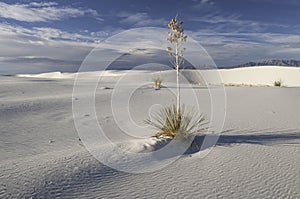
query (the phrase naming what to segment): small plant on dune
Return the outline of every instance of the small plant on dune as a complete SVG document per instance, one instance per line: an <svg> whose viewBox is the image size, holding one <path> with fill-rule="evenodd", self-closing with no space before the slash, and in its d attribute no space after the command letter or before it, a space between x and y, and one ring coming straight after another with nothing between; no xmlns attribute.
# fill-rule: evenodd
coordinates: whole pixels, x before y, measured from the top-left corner
<svg viewBox="0 0 300 199"><path fill-rule="evenodd" d="M157 138L166 137L173 138L178 135L180 138L188 139L194 136L199 135L205 132L208 128L206 127L207 123L203 115L196 113L193 109L187 110L183 104L179 109L179 112L177 112L177 107L174 105L170 106L166 106L159 111L159 112L154 115L154 121L146 120L145 123L155 128L158 132L153 136Z"/></svg>
<svg viewBox="0 0 300 199"><path fill-rule="evenodd" d="M177 89L176 98L176 105L171 105L163 107L160 111L153 116L153 120L146 120L145 123L157 129L159 131L153 136L159 138L163 137L172 139L176 136L186 139L193 138L193 136L198 135L203 133L207 130L204 116L192 110L196 109L186 110L184 104L180 105L180 86L179 75L181 66L184 62L183 53L185 49L182 45L186 42L187 36L186 37L182 28L183 22L179 22L176 17L170 21L168 25L169 29L168 37L167 39L170 43L170 47L167 47L167 51L168 51L171 58L170 61L176 71L176 84L177 82L176 91Z"/></svg>
<svg viewBox="0 0 300 199"><path fill-rule="evenodd" d="M159 77L153 79L154 84L154 88L157 90L159 90L160 89L162 85L162 81L164 81Z"/></svg>
<svg viewBox="0 0 300 199"><path fill-rule="evenodd" d="M282 80L278 80L274 82L274 86L279 87L283 86L282 85Z"/></svg>

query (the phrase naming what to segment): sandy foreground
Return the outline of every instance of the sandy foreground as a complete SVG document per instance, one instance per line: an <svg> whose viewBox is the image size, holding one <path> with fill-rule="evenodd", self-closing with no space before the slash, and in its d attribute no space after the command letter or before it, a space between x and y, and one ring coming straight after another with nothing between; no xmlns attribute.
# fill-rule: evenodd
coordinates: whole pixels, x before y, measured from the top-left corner
<svg viewBox="0 0 300 199"><path fill-rule="evenodd" d="M273 81L281 78L287 87L256 86L250 87L225 87L227 99L226 116L223 131L215 147L204 159L200 157L201 152L183 155L178 160L166 167L150 173L135 174L119 171L103 164L96 159L86 150L75 128L72 112L72 95L74 80L74 75L57 73L39 75L0 76L0 124L1 128L0 151L0 198L23 198L27 197L42 198L149 198L300 198L300 121L300 86L299 80L293 76L300 71L286 72L291 69L280 69L278 77L268 76L271 72L257 70L253 77L245 82L233 78L247 77L244 72L224 74L225 83L236 83L272 85ZM123 74L117 73L108 73L102 84L96 89L96 107L98 120L109 129L111 139L122 144L123 148L127 150L144 149L145 145L136 138L124 141L118 135L119 129L113 125L113 116L109 115L110 103L109 99L114 90L114 78ZM147 85L138 89L136 93L138 99L134 104L135 110L143 110L144 105L152 100L151 96L162 99L167 97L167 88L156 91ZM204 112L209 111L210 103L207 99L208 89L202 86L195 85L198 96L204 96L198 100L203 107ZM140 135L145 139L152 135L147 133L139 132L135 136ZM97 74L89 72L90 77ZM141 117L137 111L137 118Z"/></svg>

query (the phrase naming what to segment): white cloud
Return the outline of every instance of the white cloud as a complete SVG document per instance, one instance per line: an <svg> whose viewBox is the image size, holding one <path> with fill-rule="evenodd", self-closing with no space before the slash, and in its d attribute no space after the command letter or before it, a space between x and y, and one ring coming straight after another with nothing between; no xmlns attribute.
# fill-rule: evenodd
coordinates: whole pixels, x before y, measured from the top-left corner
<svg viewBox="0 0 300 199"><path fill-rule="evenodd" d="M215 3L214 1L210 0L193 0L196 4L191 6L192 9L201 11L204 10L202 11L206 10L206 11L210 10L214 7Z"/></svg>
<svg viewBox="0 0 300 199"><path fill-rule="evenodd" d="M55 6L59 4L56 2L31 2L29 5L36 7L42 7Z"/></svg>
<svg viewBox="0 0 300 199"><path fill-rule="evenodd" d="M57 29L49 28L34 28L30 29L19 26L14 26L7 24L0 24L0 47L0 54L2 57L0 60L0 73L9 73L32 72L39 72L55 70L66 71L75 71L79 66L81 62L93 47L97 46L96 41L102 38L90 36L88 33L84 34L71 33Z"/></svg>
<svg viewBox="0 0 300 199"><path fill-rule="evenodd" d="M300 36L293 34L283 34L261 33L225 33L215 32L207 30L200 30L193 32L187 32L188 35L192 37L196 40L207 49L208 53L213 57L218 66L232 66L237 65L251 61L263 60L268 59L295 59L300 60L299 45L300 47Z"/></svg>
<svg viewBox="0 0 300 199"><path fill-rule="evenodd" d="M147 13L143 12L133 14L131 13L123 12L118 15L118 16L122 18L120 21L122 23L136 27L155 26L163 26L167 25L167 20L163 19L152 19Z"/></svg>
<svg viewBox="0 0 300 199"><path fill-rule="evenodd" d="M102 20L96 10L89 9L80 9L69 7L59 7L57 3L53 2L49 2L45 3L41 2L34 2L27 4L7 4L0 1L0 17L14 19L19 21L34 22L43 22L60 20L66 18L79 17L89 15L97 19L98 20Z"/></svg>
<svg viewBox="0 0 300 199"><path fill-rule="evenodd" d="M199 17L190 17L188 21L204 23L212 30L216 32L228 32L232 33L249 32L266 32L264 31L270 28L287 28L290 26L283 24L269 23L257 22L257 21L241 19L241 16L239 15L234 14L226 15L215 12L216 13L212 13Z"/></svg>
<svg viewBox="0 0 300 199"><path fill-rule="evenodd" d="M17 41L22 41L24 40L26 42L31 40L33 44L35 40L36 41L42 41L42 42L49 41L57 41L59 42L64 41L80 43L87 43L91 44L102 38L99 37L99 35L95 36L92 36L87 33L86 34L70 33L59 29L42 27L34 27L30 29L22 27L23 26L15 26L3 23L1 24L0 25L0 36L2 36L2 38L14 36L19 40ZM38 43L41 44L40 42Z"/></svg>
<svg viewBox="0 0 300 199"><path fill-rule="evenodd" d="M215 3L210 0L201 0L201 4L209 4L213 5Z"/></svg>

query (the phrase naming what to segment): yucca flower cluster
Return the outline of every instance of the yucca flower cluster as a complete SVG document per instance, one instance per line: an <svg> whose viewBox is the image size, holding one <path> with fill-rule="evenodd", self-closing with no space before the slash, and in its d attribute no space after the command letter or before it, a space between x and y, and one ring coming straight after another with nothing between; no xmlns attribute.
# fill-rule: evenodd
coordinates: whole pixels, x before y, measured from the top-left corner
<svg viewBox="0 0 300 199"><path fill-rule="evenodd" d="M175 63L176 62L171 62L174 66L184 64L183 61L183 51L186 49L182 47L182 45L185 41L186 43L187 36L186 36L182 27L183 23L183 21L178 22L176 18L174 19L173 19L169 22L168 26L170 30L168 33L168 37L167 39L171 44L175 44L176 45L172 48L173 47L167 47L167 50L172 57L175 56L175 59L177 55L181 62Z"/></svg>

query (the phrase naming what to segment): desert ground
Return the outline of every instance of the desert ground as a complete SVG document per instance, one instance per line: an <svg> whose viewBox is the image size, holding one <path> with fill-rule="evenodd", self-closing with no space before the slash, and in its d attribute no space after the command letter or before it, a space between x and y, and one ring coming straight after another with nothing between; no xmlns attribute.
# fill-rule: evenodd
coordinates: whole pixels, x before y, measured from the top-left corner
<svg viewBox="0 0 300 199"><path fill-rule="evenodd" d="M226 95L226 115L224 125L218 141L207 156L201 158L201 151L182 155L173 163L156 171L136 174L117 170L102 163L90 154L82 142L75 128L72 107L73 100L82 100L73 98L73 89L75 74L67 73L53 73L33 75L0 76L0 124L1 128L0 151L0 198L114 198L273 198L300 198L300 110L300 68L280 67L254 67L248 68L219 70L222 78L223 82L208 82L214 87L229 85L224 87ZM127 141L118 136L119 129L113 123L114 119L110 112L110 97L114 91L116 78L122 77L123 71L114 71L106 73L101 85L96 88L95 105L99 123L109 129L109 138L122 145L124 150L144 150L144 143L140 141L153 135L148 132L133 132L138 137ZM157 99L166 100L168 95L168 86L157 91L151 88L151 79L148 84L138 88L135 94L138 99L134 103L135 111L144 109L145 104L150 103L153 95ZM203 112L210 112L209 89L202 85L194 84ZM283 87L273 87L275 80L282 80ZM98 72L89 72L87 76L98 76ZM132 80L131 85L139 82ZM204 75L211 71L203 71ZM137 119L141 116L137 111ZM151 145L147 150L152 150ZM87 121L90 115L86 115Z"/></svg>

